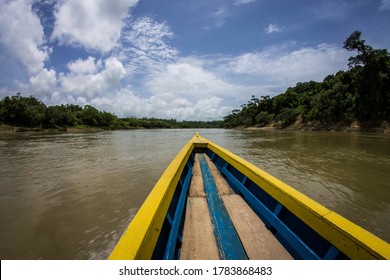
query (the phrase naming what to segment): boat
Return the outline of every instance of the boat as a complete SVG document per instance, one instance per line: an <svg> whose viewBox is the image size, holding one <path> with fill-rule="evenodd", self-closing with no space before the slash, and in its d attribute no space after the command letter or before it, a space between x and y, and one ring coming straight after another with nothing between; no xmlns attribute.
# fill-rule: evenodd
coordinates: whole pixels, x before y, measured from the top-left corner
<svg viewBox="0 0 390 280"><path fill-rule="evenodd" d="M259 168L211 141L196 133L175 157L158 181L110 254L109 259L131 260L164 259L240 260L263 259L339 260L352 259L369 260L374 259L390 259L390 246L387 242L310 198Z"/></svg>

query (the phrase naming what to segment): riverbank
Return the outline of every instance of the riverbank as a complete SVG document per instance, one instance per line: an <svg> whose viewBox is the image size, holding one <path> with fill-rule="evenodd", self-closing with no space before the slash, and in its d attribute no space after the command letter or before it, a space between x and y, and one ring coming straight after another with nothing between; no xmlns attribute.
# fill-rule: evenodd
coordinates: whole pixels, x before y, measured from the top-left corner
<svg viewBox="0 0 390 280"><path fill-rule="evenodd" d="M366 123L365 124L361 124L356 121L349 125L347 125L340 123L328 125L317 123L305 123L298 121L292 125L287 127L283 127L278 123L273 122L265 126L252 126L246 127L242 126L234 128L240 130L260 130L264 131L281 130L311 131L326 131L349 132L367 132L385 134L390 134L390 123L385 121L378 125L374 125ZM117 129L85 126L69 127L45 128L39 127L33 127L13 126L2 123L0 123L0 135L25 133L38 134L75 133L93 133ZM133 127L129 128L120 128L125 130L132 129L148 129L144 127Z"/></svg>
<svg viewBox="0 0 390 280"><path fill-rule="evenodd" d="M5 124L0 124L0 135L3 134L15 134L24 133L39 134L62 133L92 133L99 132L107 130L107 129L95 127L82 126L80 127L65 127L51 128L33 127L13 126Z"/></svg>
<svg viewBox="0 0 390 280"><path fill-rule="evenodd" d="M276 123L272 123L265 126L257 127L259 126L243 127L238 127L238 129L251 130L286 130L309 131L328 131L351 132L369 132L385 134L390 134L390 123L386 121L381 122L379 125L374 125L367 123L362 124L356 121L349 125L346 125L342 123L333 124L329 125L317 123L304 123L297 121L292 125L287 127L283 127Z"/></svg>
<svg viewBox="0 0 390 280"><path fill-rule="evenodd" d="M133 130L138 129L136 130L161 129L187 129L191 128L198 129L217 129L210 127L179 127L175 128L167 127L158 127L150 126L152 127L136 126L130 126L114 128L110 127L92 127L84 125L80 125L75 127L61 127L49 128L35 127L13 126L2 123L0 123L0 135L7 135L30 134L47 134L70 133L94 133L106 131L119 130Z"/></svg>

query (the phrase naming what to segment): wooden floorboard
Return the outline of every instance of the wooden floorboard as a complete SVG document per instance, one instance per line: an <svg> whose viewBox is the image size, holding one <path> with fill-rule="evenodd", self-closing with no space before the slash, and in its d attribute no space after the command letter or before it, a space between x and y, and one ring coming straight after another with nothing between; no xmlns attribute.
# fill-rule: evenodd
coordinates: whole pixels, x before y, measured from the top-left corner
<svg viewBox="0 0 390 280"><path fill-rule="evenodd" d="M197 154L196 153L195 158L192 174L193 174L189 190L189 195L190 197L194 196L198 196L205 197L204 187L202 175L200 165L199 159L199 155Z"/></svg>
<svg viewBox="0 0 390 280"><path fill-rule="evenodd" d="M214 179L214 181L218 189L220 196L234 194L234 192L226 181L220 173L217 168L207 155L205 153L205 158L212 175Z"/></svg>
<svg viewBox="0 0 390 280"><path fill-rule="evenodd" d="M291 256L287 251L280 243L272 233L272 232L267 229L262 221L239 195L233 195L229 196L223 196L222 198L243 245L249 259L274 260L288 260L293 258Z"/></svg>
<svg viewBox="0 0 390 280"><path fill-rule="evenodd" d="M205 197L188 197L187 204L186 215L184 225L183 239L180 256L180 260L216 260L220 259L219 252L214 234L214 231L206 199Z"/></svg>

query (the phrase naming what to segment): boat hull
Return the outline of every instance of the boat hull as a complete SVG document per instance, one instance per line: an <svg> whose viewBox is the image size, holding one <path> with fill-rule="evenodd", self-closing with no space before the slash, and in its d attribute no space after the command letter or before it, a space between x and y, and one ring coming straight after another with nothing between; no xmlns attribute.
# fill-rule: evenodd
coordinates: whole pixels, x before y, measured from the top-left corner
<svg viewBox="0 0 390 280"><path fill-rule="evenodd" d="M183 225L185 214L187 197L196 153L205 153L211 160L236 194L240 195L274 235L294 259L390 259L390 248L389 244L355 224L323 206L291 187L243 159L201 136L195 135L182 149L168 167L147 198L114 249L109 258L114 259L176 259L180 257Z"/></svg>

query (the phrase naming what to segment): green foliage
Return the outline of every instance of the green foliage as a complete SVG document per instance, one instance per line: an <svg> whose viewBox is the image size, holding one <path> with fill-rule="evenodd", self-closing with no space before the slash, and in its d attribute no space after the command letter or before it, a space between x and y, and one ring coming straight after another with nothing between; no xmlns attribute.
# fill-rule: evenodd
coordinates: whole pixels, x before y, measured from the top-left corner
<svg viewBox="0 0 390 280"><path fill-rule="evenodd" d="M22 97L20 93L18 93L14 96L10 97L5 97L0 103L0 120L5 123L18 125L23 124L27 126L34 126L39 125L44 115L44 112L46 107L43 103L32 96L28 97Z"/></svg>
<svg viewBox="0 0 390 280"><path fill-rule="evenodd" d="M28 97L24 97L19 92L15 96L3 98L0 102L0 122L12 125L21 126L51 128L76 127L80 128L93 127L97 127L109 129L149 128L217 128L221 127L221 121L201 122L203 121L177 121L173 119L168 120L152 118L142 118L130 117L121 119L110 113L104 111L102 112L92 106L87 105L83 108L77 105L61 105L47 106L42 102L32 96Z"/></svg>
<svg viewBox="0 0 390 280"><path fill-rule="evenodd" d="M46 107L44 117L41 124L45 127L54 127L59 126L61 127L70 126L70 127L78 125L78 117L83 110L80 106L74 105L56 105L52 106Z"/></svg>
<svg viewBox="0 0 390 280"><path fill-rule="evenodd" d="M227 127L276 125L282 127L290 126L299 118L303 123L314 122L323 125L331 125L340 123L350 124L356 120L363 123L377 124L385 120L390 121L390 56L386 49L377 50L365 44L365 41L361 39L361 31L355 31L344 41L344 48L350 51L357 51L357 55L349 58L349 71L340 71L334 75L329 75L320 83L312 81L301 83L297 83L295 87L288 88L285 92L274 97L264 96L258 99L253 95L248 104L243 104L241 110L235 110L229 115L224 117L223 126Z"/></svg>
<svg viewBox="0 0 390 280"><path fill-rule="evenodd" d="M168 119L146 118L141 118L132 117L128 118L124 118L120 120L125 123L127 127L134 128L172 128L170 129L179 128L221 128L221 121L210 121L206 122L202 121L178 121L174 119Z"/></svg>

